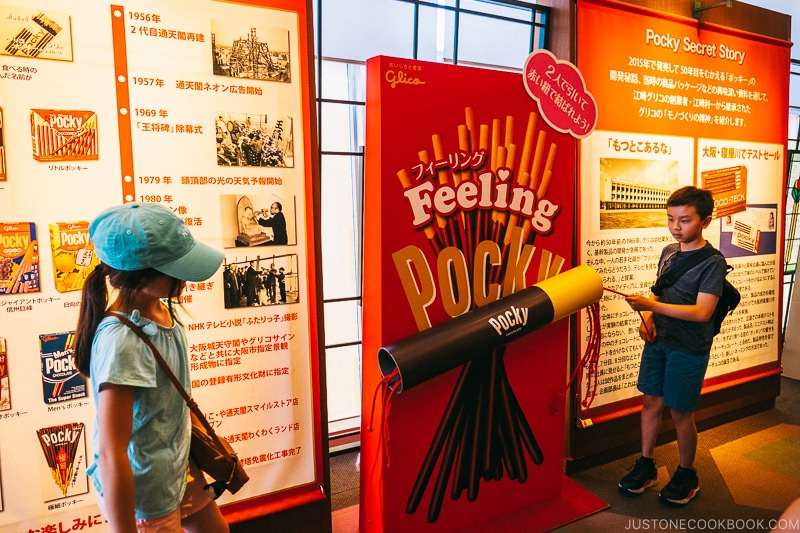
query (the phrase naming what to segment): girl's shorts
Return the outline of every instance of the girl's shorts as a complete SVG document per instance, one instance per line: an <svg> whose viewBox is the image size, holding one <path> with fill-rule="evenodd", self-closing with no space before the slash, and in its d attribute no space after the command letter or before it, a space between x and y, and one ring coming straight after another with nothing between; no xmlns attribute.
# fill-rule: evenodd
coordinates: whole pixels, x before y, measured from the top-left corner
<svg viewBox="0 0 800 533"><path fill-rule="evenodd" d="M204 487L207 483L203 473L190 457L187 472L187 485L179 508L165 516L152 519L137 519L137 533L182 533L181 520L185 519L195 513L199 512L207 505L213 501L209 494L205 492ZM102 514L106 517L105 503L98 493L97 503Z"/></svg>
<svg viewBox="0 0 800 533"><path fill-rule="evenodd" d="M184 519L191 515L200 511L207 505L213 501L211 497L204 489L207 482L203 473L200 469L190 457L187 473L187 485L180 507L180 518Z"/></svg>

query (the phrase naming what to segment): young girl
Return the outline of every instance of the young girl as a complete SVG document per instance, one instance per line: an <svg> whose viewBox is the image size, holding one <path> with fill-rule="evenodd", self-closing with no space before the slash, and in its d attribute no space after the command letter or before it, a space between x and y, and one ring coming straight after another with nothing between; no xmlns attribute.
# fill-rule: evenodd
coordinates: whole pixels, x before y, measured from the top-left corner
<svg viewBox="0 0 800 533"><path fill-rule="evenodd" d="M167 208L157 204L130 203L105 210L90 224L89 235L101 262L87 278L83 290L76 336L75 365L90 381L97 411L93 437L94 460L87 471L97 491L100 508L115 533L142 532L181 532L228 533L229 529L217 505L203 490L206 481L202 473L189 459L191 428L189 412L185 402L142 340L113 315L123 315L143 329L188 392L190 388L186 337L175 312L175 305L187 281L202 281L212 276L222 264L223 253L194 240L182 221Z"/></svg>

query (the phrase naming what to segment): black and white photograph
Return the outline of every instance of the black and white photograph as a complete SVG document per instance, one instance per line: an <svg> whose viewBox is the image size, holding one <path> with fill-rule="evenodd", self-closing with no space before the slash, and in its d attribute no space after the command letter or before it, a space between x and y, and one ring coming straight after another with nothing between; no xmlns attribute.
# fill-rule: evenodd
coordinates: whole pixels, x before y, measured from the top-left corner
<svg viewBox="0 0 800 533"><path fill-rule="evenodd" d="M273 305L295 303L299 302L298 259L297 253L283 255L259 255L236 258L231 262L226 262L223 271L224 293L224 304L226 309L232 308Z"/></svg>
<svg viewBox="0 0 800 533"><path fill-rule="evenodd" d="M0 55L13 56L20 58L46 59L72 62L73 58L73 39L70 14L52 11L33 6L17 7L2 5L0 9Z"/></svg>
<svg viewBox="0 0 800 533"><path fill-rule="evenodd" d="M251 166L281 168L294 168L293 120L291 117L244 113L219 113L215 119L217 162L218 166L231 166L238 167Z"/></svg>
<svg viewBox="0 0 800 533"><path fill-rule="evenodd" d="M227 248L265 246L296 245L296 209L294 197L284 198L271 194L263 194L241 195L227 194L220 196L221 225L223 234L223 247Z"/></svg>
<svg viewBox="0 0 800 533"><path fill-rule="evenodd" d="M256 27L240 21L211 20L213 74L222 76L291 83L291 67L289 39L289 30L285 28L263 27Z"/></svg>
<svg viewBox="0 0 800 533"><path fill-rule="evenodd" d="M613 158L602 157L599 161L600 165L600 189L599 193L600 209L600 230L665 227L666 223L664 212L669 195L677 188L679 175L678 170L678 161L670 160L652 160Z"/></svg>

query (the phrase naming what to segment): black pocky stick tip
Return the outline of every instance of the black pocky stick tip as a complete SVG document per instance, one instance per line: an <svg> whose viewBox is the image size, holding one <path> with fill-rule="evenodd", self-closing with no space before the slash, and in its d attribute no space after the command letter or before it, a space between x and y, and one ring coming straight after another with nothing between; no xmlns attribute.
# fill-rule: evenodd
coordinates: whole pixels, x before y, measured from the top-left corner
<svg viewBox="0 0 800 533"><path fill-rule="evenodd" d="M429 507L427 519L429 523L433 523L438 519L444 499L447 483L451 473L458 445L461 442L460 435L463 429L465 417L465 402L461 402L456 412L456 419L452 431L448 437L447 442L440 466Z"/></svg>
<svg viewBox="0 0 800 533"><path fill-rule="evenodd" d="M455 418L463 398L464 384L468 377L472 364L471 360L463 366L461 372L452 392L444 413L435 434L430 448L427 453L408 500L406 510L407 514L413 514L419 506L423 494L442 449L455 422Z"/></svg>

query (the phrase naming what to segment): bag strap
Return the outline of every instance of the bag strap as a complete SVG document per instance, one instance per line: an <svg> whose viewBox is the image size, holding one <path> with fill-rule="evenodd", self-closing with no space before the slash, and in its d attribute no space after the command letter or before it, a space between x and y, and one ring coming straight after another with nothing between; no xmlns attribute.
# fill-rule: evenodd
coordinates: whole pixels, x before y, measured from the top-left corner
<svg viewBox="0 0 800 533"><path fill-rule="evenodd" d="M130 328L150 349L154 357L185 401L186 404L216 443L218 448L229 459L233 458L222 443L216 433L195 401L188 393L170 368L159 351L142 329L125 316L111 312L106 312L104 316L110 316L115 318Z"/></svg>
<svg viewBox="0 0 800 533"><path fill-rule="evenodd" d="M709 245L692 254L678 265L677 262L660 275L657 279L655 285L651 287L651 291L658 296L662 290L674 284L681 276L710 257L717 254L722 255L718 250Z"/></svg>
<svg viewBox="0 0 800 533"><path fill-rule="evenodd" d="M154 357L165 372L174 386L185 400L188 406L192 399L170 368L158 350L146 334L142 330L142 329L125 316L111 312L106 312L104 316L110 316L115 318L127 326L142 339L142 340L150 349Z"/></svg>

